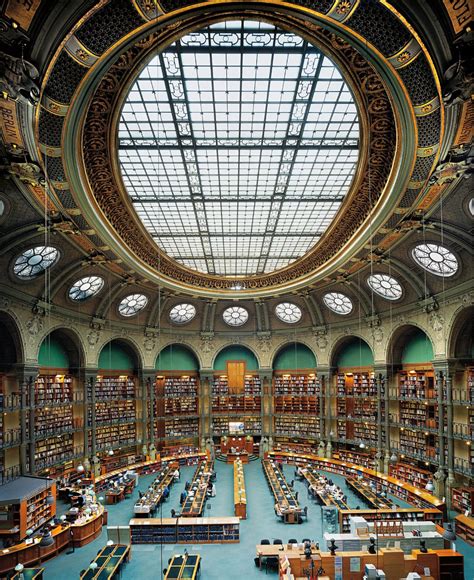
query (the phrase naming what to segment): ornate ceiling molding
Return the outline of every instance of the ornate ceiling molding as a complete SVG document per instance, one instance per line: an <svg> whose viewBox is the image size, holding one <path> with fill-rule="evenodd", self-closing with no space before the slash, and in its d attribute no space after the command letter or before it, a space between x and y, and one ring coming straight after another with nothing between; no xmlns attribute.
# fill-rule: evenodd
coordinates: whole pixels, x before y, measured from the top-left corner
<svg viewBox="0 0 474 580"><path fill-rule="evenodd" d="M231 297L263 296L297 289L326 277L347 262L379 227L393 228L418 199L436 162L443 133L444 116L438 80L426 49L405 19L385 2L321 0L300 5L263 1L247 6L233 2L211 3L197 6L184 0L161 2L158 19L151 21L149 6L156 3L120 1L102 2L77 25L56 54L45 78L37 120L37 140L52 186L65 211L81 209L82 215L73 218L81 230L92 228L91 242L110 247L110 259L117 256L143 276L161 284L202 295L224 294ZM223 18L236 16L263 19L298 33L322 48L338 63L356 95L365 131L364 155L353 188L337 219L315 247L303 257L284 269L268 274L240 280L245 290L231 291L229 279L200 274L181 266L158 250L128 204L118 175L114 128L124 91L158 45L164 46L189 31ZM78 143L84 145L83 158L77 159Z"/></svg>

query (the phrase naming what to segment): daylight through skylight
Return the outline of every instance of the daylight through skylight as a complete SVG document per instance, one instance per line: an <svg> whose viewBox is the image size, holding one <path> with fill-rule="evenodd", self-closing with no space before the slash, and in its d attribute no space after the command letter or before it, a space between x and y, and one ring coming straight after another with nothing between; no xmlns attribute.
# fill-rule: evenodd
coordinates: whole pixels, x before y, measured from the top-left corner
<svg viewBox="0 0 474 580"><path fill-rule="evenodd" d="M183 37L153 59L133 85L123 109L119 130L119 156L124 182L137 214L160 248L183 265L202 272L230 277L266 273L285 266L304 254L315 244L334 218L351 184L358 158L359 127L356 107L350 91L332 62L300 37L263 23L231 20Z"/></svg>

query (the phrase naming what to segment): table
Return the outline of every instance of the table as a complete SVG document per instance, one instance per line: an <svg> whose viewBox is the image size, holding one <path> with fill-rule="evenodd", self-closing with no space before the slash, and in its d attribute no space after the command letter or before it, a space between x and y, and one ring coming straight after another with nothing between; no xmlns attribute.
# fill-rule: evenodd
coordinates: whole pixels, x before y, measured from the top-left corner
<svg viewBox="0 0 474 580"><path fill-rule="evenodd" d="M137 515L144 514L148 517L152 511L153 513L158 506L162 498L164 490L167 486L170 487L174 481L174 475L177 465L174 463L165 468L160 471L150 487L152 487L135 503L134 512Z"/></svg>
<svg viewBox="0 0 474 580"><path fill-rule="evenodd" d="M247 515L246 512L246 503L247 505L246 494L244 472L243 465L242 461L239 459L234 462L233 472L234 480L234 515L246 520Z"/></svg>
<svg viewBox="0 0 474 580"><path fill-rule="evenodd" d="M111 546L106 546L101 550L93 561L93 562L97 563L97 568L93 570L89 568L80 576L80 580L107 580L113 577L118 571L124 560L129 559L130 551L130 546L126 545L113 545Z"/></svg>
<svg viewBox="0 0 474 580"><path fill-rule="evenodd" d="M194 475L187 497L182 507L181 514L182 517L197 517L201 515L203 510L207 495L208 484L212 474L214 462L208 459L207 460L199 464Z"/></svg>
<svg viewBox="0 0 474 580"><path fill-rule="evenodd" d="M321 564L321 555L320 551L316 549L314 545L311 546L311 558L307 559L304 553L304 549L301 545L291 544L286 545L256 545L256 551L259 562L259 566L262 567L263 561L267 558L272 557L279 558L280 562L285 556L292 560L291 568L294 575L299 575L303 576L303 570L311 565L311 561L314 561L315 570L317 570ZM293 563L296 559L297 564Z"/></svg>
<svg viewBox="0 0 474 580"><path fill-rule="evenodd" d="M24 568L23 573L22 571L22 576L24 580L42 580L43 576L44 568ZM8 576L8 580L20 580L20 572L16 572Z"/></svg>
<svg viewBox="0 0 474 580"><path fill-rule="evenodd" d="M284 523L293 524L299 521L302 511L295 497L282 472L276 464L272 461L264 460L262 464L267 480L270 486L276 502L276 512L282 519Z"/></svg>
<svg viewBox="0 0 474 580"><path fill-rule="evenodd" d="M247 451L243 451L231 452L230 451L227 453L226 462L229 463L233 463L237 460L241 460L243 464L244 463L248 463L249 461L249 455Z"/></svg>
<svg viewBox="0 0 474 580"><path fill-rule="evenodd" d="M367 481L353 478L346 478L346 483L354 490L356 494L363 498L370 506L376 509L392 509L394 503L389 499L380 495L373 491Z"/></svg>
<svg viewBox="0 0 474 580"><path fill-rule="evenodd" d="M106 504L109 505L118 503L124 499L125 495L125 489L124 487L120 487L117 489L112 489L107 491L105 495L106 499Z"/></svg>
<svg viewBox="0 0 474 580"><path fill-rule="evenodd" d="M302 469L301 472L308 485L310 491L313 496L317 496L322 504L328 506L333 505L341 509L347 510L349 508L346 502L340 498L335 497L334 495L324 489L319 480L320 475L314 467L309 465Z"/></svg>
<svg viewBox="0 0 474 580"><path fill-rule="evenodd" d="M183 555L174 555L169 565L165 576L165 580L191 579L194 580L200 576L201 558L199 555L191 554L187 554Z"/></svg>

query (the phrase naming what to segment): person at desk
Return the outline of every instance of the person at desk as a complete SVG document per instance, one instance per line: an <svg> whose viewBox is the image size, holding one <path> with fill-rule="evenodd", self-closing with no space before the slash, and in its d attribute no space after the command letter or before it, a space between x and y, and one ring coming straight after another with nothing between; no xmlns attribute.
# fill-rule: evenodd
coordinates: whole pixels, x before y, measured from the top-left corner
<svg viewBox="0 0 474 580"><path fill-rule="evenodd" d="M179 468L177 468L174 473L173 475L174 481L179 481L180 477L180 472Z"/></svg>
<svg viewBox="0 0 474 580"><path fill-rule="evenodd" d="M185 489L182 493L181 491L180 500L180 505L183 505L185 503L187 496L188 495L186 490Z"/></svg>
<svg viewBox="0 0 474 580"><path fill-rule="evenodd" d="M166 486L163 491L163 499L165 500L169 497L170 493L169 487L167 486Z"/></svg>

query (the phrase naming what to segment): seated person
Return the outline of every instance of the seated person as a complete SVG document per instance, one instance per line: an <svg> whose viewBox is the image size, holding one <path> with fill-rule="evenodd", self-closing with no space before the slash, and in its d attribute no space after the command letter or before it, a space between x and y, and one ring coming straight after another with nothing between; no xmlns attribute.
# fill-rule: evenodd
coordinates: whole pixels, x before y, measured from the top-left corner
<svg viewBox="0 0 474 580"><path fill-rule="evenodd" d="M169 487L167 486L166 486L163 491L163 495L162 493L163 499L167 499L169 497L170 493Z"/></svg>

